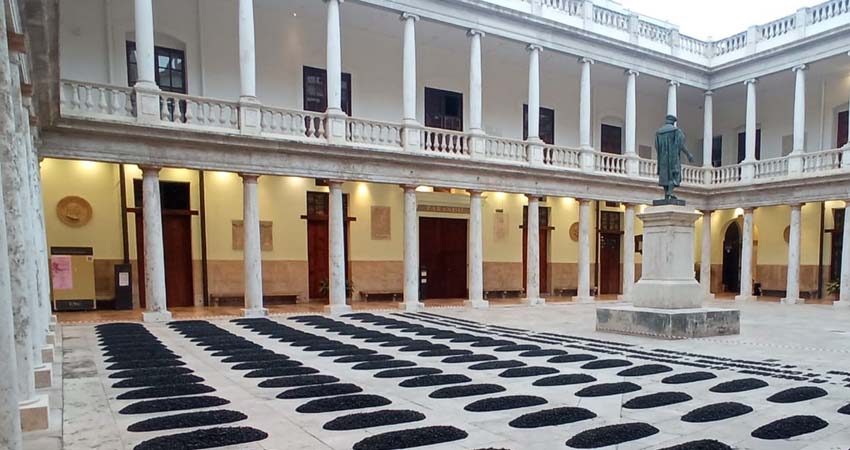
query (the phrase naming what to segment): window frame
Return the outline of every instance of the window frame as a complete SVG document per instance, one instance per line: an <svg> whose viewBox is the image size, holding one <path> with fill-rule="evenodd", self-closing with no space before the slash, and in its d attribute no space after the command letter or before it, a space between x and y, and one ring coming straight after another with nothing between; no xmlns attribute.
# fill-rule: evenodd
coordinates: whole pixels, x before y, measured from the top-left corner
<svg viewBox="0 0 850 450"><path fill-rule="evenodd" d="M555 128L556 124L555 119L555 110L541 106L539 109L539 137L545 144L554 145L555 139ZM523 140L528 140L528 104L523 104Z"/></svg>
<svg viewBox="0 0 850 450"><path fill-rule="evenodd" d="M187 95L188 91L187 74L188 70L185 50L160 46L154 46L155 72L155 82L160 89L166 92ZM164 87L161 80L161 68L159 61L161 56L165 56L169 58L169 67L176 56L180 58L182 66L180 70L168 67L169 75L172 79L175 72L181 73L180 80L182 84L182 88L175 88L172 83ZM136 42L131 40L125 40L125 56L127 72L128 86L134 86L138 78L138 64L136 56Z"/></svg>
<svg viewBox="0 0 850 450"><path fill-rule="evenodd" d="M327 82L328 78L326 69L304 65L302 68L302 104L304 110L314 112L325 113L327 109L328 101ZM341 108L348 116L352 116L353 109L352 96L353 87L351 74L346 72L342 72L341 87L342 93ZM322 81L322 86L317 95L308 93L309 82L308 77L317 77ZM315 103L314 98L318 100L320 107L310 107L311 103Z"/></svg>

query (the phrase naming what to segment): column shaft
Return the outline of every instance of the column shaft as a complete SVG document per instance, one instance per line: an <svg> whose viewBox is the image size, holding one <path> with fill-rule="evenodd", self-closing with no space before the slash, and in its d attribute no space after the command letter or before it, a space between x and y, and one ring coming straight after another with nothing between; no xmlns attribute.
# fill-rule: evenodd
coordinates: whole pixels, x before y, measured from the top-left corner
<svg viewBox="0 0 850 450"><path fill-rule="evenodd" d="M540 93L539 61L540 47L533 45L528 45L529 57L528 100L527 127L528 135L527 139L531 141L535 141L539 140Z"/></svg>
<svg viewBox="0 0 850 450"><path fill-rule="evenodd" d="M583 57L581 60L582 67L580 89L580 148L592 150L591 133L591 65L593 61Z"/></svg>
<svg viewBox="0 0 850 450"><path fill-rule="evenodd" d="M635 265L635 205L631 204L626 204L624 218L625 223L623 240L623 283L621 300L627 301L631 301L631 293L635 283L635 274L636 270Z"/></svg>
<svg viewBox="0 0 850 450"><path fill-rule="evenodd" d="M341 103L342 96L341 85L342 70L341 69L341 38L339 16L339 12L340 0L326 0L327 4L327 35L326 58L327 82L327 111L338 114L342 114Z"/></svg>
<svg viewBox="0 0 850 450"><path fill-rule="evenodd" d="M415 186L403 186L404 192L404 300L402 307L407 310L414 310L419 309L424 306L420 301L419 294L420 276L419 271L419 238L417 204Z"/></svg>
<svg viewBox="0 0 850 450"><path fill-rule="evenodd" d="M632 70L627 70L626 99L625 124L625 139L624 154L628 155L632 155L636 154L636 80L638 73Z"/></svg>
<svg viewBox="0 0 850 450"><path fill-rule="evenodd" d="M418 18L417 16L405 13L401 15L404 22L403 63L403 120L406 122L416 122L416 93L417 89L416 72L416 54L415 31L415 23Z"/></svg>
<svg viewBox="0 0 850 450"><path fill-rule="evenodd" d="M143 315L145 322L171 321L171 315L167 310L167 301L165 279L162 215L160 199L159 168L155 167L142 167L143 175L143 213L144 235L144 261L146 304L147 310Z"/></svg>
<svg viewBox="0 0 850 450"><path fill-rule="evenodd" d="M338 181L332 181L328 183L330 187L329 210L329 313L336 314L349 312L351 307L346 304L347 295L344 241L344 223L345 219L343 205L342 182ZM331 0L332 3L337 0Z"/></svg>
<svg viewBox="0 0 850 450"><path fill-rule="evenodd" d="M680 84L676 81L669 81L668 84L667 109L667 114L669 115L678 116L677 111L677 89Z"/></svg>
<svg viewBox="0 0 850 450"><path fill-rule="evenodd" d="M756 100L756 80L749 80L746 82L747 92L746 119L745 126L745 161L752 162L756 161L756 135L757 131Z"/></svg>
<svg viewBox="0 0 850 450"><path fill-rule="evenodd" d="M250 100L254 100L256 96L256 62L255 39L254 12L253 0L239 0L239 48L240 62L241 98Z"/></svg>
<svg viewBox="0 0 850 450"><path fill-rule="evenodd" d="M786 284L786 296L782 299L782 303L790 304L801 303L805 303L800 297L799 277L800 267L801 235L801 204L791 205L790 226L788 249L787 275Z"/></svg>
<svg viewBox="0 0 850 450"><path fill-rule="evenodd" d="M474 132L482 130L482 67L481 44L482 32L475 30L470 30L469 34L470 38L470 65L469 82L470 130Z"/></svg>
<svg viewBox="0 0 850 450"><path fill-rule="evenodd" d="M845 200L845 217L843 227L842 251L841 262L840 289L838 306L850 307L850 217L848 217L846 211L850 211L850 200Z"/></svg>
<svg viewBox="0 0 850 450"><path fill-rule="evenodd" d="M793 130L793 152L803 152L805 148L805 135L806 113L805 105L806 87L806 72L807 68L804 64L793 69L796 74L794 105Z"/></svg>
<svg viewBox="0 0 850 450"><path fill-rule="evenodd" d="M740 293L735 300L747 301L754 300L752 286L753 245L753 209L749 208L744 210L743 221L742 251L741 258Z"/></svg>
<svg viewBox="0 0 850 450"><path fill-rule="evenodd" d="M156 88L155 75L154 34L154 28L152 0L135 0L135 37L137 69L137 85L152 89Z"/></svg>
<svg viewBox="0 0 850 450"><path fill-rule="evenodd" d="M708 168L712 167L713 139L713 91L706 91L704 95L704 118L703 141L703 167Z"/></svg>
<svg viewBox="0 0 850 450"><path fill-rule="evenodd" d="M591 213L590 208L591 200L580 199L579 203L579 244L578 267L578 282L577 295L574 300L581 303L586 303L591 302L595 299L590 295L590 225Z"/></svg>
<svg viewBox="0 0 850 450"><path fill-rule="evenodd" d="M244 277L245 281L244 316L249 317L256 317L265 316L267 312L263 304L262 263L258 194L258 175L243 174L243 227L244 237L243 241Z"/></svg>
<svg viewBox="0 0 850 450"><path fill-rule="evenodd" d="M701 250L700 273L700 284L707 299L713 299L711 292L711 258L712 254L711 245L712 222L711 224L712 211L703 211L702 224Z"/></svg>
<svg viewBox="0 0 850 450"><path fill-rule="evenodd" d="M538 303L540 299L540 248L539 244L540 240L539 235L540 231L539 222L539 198L534 195L527 195L528 201L526 227L526 295L525 302L529 305L534 305Z"/></svg>
<svg viewBox="0 0 850 450"><path fill-rule="evenodd" d="M485 307L489 305L484 299L483 272L483 237L482 214L482 196L480 191L470 191L469 247L468 251L469 257L469 267L468 271L469 283L469 298L467 304L473 307Z"/></svg>

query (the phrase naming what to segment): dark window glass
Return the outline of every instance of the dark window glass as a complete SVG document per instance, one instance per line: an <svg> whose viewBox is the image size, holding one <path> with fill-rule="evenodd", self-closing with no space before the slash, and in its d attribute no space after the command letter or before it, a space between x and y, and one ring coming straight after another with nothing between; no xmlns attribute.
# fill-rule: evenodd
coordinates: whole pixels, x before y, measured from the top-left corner
<svg viewBox="0 0 850 450"><path fill-rule="evenodd" d="M327 72L325 69L303 66L303 102L305 111L324 112L327 110L328 101L327 88ZM351 73L342 73L342 93L341 106L343 111L350 116L352 115L352 105L351 94L352 90L351 77Z"/></svg>
<svg viewBox="0 0 850 450"><path fill-rule="evenodd" d="M746 156L746 132L742 132L738 134L738 163L742 162ZM756 160L760 160L761 140L761 129L756 129Z"/></svg>
<svg viewBox="0 0 850 450"><path fill-rule="evenodd" d="M186 94L187 90L185 64L185 52L182 50L156 46L154 48L156 65L155 72L155 81L162 91L182 94ZM136 56L136 46L134 41L127 41L126 46L128 85L133 86L137 80L137 72L138 68Z"/></svg>
<svg viewBox="0 0 850 450"><path fill-rule="evenodd" d="M837 139L837 147L841 147L848 142L848 111L843 111L838 114Z"/></svg>
<svg viewBox="0 0 850 450"><path fill-rule="evenodd" d="M622 154L622 128L620 127L604 124L602 124L601 131L601 151L607 153Z"/></svg>
<svg viewBox="0 0 850 450"><path fill-rule="evenodd" d="M722 136L718 136L713 138L712 142L712 146L711 161L712 167L720 167L722 164Z"/></svg>
<svg viewBox="0 0 850 450"><path fill-rule="evenodd" d="M463 94L460 93L425 87L425 126L435 128L458 131L463 131Z"/></svg>
<svg viewBox="0 0 850 450"><path fill-rule="evenodd" d="M542 107L540 108L539 125L539 137L545 144L553 145L554 143L555 120L554 122L555 112L551 109ZM528 139L528 104L523 104L523 139Z"/></svg>

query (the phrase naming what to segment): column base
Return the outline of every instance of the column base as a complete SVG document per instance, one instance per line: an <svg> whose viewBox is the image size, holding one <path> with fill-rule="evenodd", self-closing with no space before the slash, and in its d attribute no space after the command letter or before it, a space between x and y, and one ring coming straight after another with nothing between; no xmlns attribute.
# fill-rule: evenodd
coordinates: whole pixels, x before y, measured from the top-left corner
<svg viewBox="0 0 850 450"><path fill-rule="evenodd" d="M43 346L41 350L42 360L43 363L48 364L52 363L54 360L54 347L51 343L47 345Z"/></svg>
<svg viewBox="0 0 850 450"><path fill-rule="evenodd" d="M800 298L782 298L781 300L781 304L791 305L796 304L805 304L805 300Z"/></svg>
<svg viewBox="0 0 850 450"><path fill-rule="evenodd" d="M574 303L581 303L585 304L594 303L596 299L592 296L575 296L571 298Z"/></svg>
<svg viewBox="0 0 850 450"><path fill-rule="evenodd" d="M46 337L46 343L55 346L56 342L56 337L54 332L48 332L47 336Z"/></svg>
<svg viewBox="0 0 850 450"><path fill-rule="evenodd" d="M617 296L617 299L618 301L626 303L631 303L632 301L631 295L621 294Z"/></svg>
<svg viewBox="0 0 850 450"><path fill-rule="evenodd" d="M836 308L850 308L850 301L837 301L833 303L833 306Z"/></svg>
<svg viewBox="0 0 850 450"><path fill-rule="evenodd" d="M350 313L353 311L350 305L326 305L323 311L327 314L334 315L340 315Z"/></svg>
<svg viewBox="0 0 850 450"><path fill-rule="evenodd" d="M151 312L143 312L143 321L150 323L159 323L168 322L172 320L172 315L169 311Z"/></svg>
<svg viewBox="0 0 850 450"><path fill-rule="evenodd" d="M425 309L425 304L420 302L411 303L409 302L402 302L398 304L398 309L406 311L417 311Z"/></svg>
<svg viewBox="0 0 850 450"><path fill-rule="evenodd" d="M50 324L57 324L58 322L58 317L56 314L52 314L50 317Z"/></svg>
<svg viewBox="0 0 850 450"><path fill-rule="evenodd" d="M34 397L33 401L23 404L19 404L19 409L21 421L21 428L23 432L28 432L49 429L49 400L47 394L44 395L38 395Z"/></svg>
<svg viewBox="0 0 850 450"><path fill-rule="evenodd" d="M44 389L52 387L52 369L51 365L45 364L35 368L34 373L35 384L34 385L36 389Z"/></svg>
<svg viewBox="0 0 850 450"><path fill-rule="evenodd" d="M715 299L715 294L711 293L705 295L705 301L714 301Z"/></svg>
<svg viewBox="0 0 850 450"><path fill-rule="evenodd" d="M470 307L474 309L484 309L489 308L489 301L483 300L468 300L464 301L464 307Z"/></svg>
<svg viewBox="0 0 850 450"><path fill-rule="evenodd" d="M757 299L757 297L752 295L738 295L733 298L737 302L755 302Z"/></svg>
<svg viewBox="0 0 850 450"><path fill-rule="evenodd" d="M544 305L547 301L543 298L524 298L520 301L525 305L530 306Z"/></svg>
<svg viewBox="0 0 850 450"><path fill-rule="evenodd" d="M251 309L242 309L243 317L248 318L260 318L268 316L268 310L265 308L255 308Z"/></svg>

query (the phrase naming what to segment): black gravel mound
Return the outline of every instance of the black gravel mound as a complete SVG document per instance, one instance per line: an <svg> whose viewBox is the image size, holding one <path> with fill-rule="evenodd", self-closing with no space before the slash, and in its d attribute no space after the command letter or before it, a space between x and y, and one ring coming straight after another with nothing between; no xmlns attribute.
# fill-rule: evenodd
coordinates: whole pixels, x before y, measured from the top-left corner
<svg viewBox="0 0 850 450"><path fill-rule="evenodd" d="M296 367L304 365L300 361L290 360L282 360L278 360L256 361L239 363L231 366L231 369L236 370L253 370L262 369L279 368Z"/></svg>
<svg viewBox="0 0 850 450"><path fill-rule="evenodd" d="M196 450L242 444L267 439L268 433L249 427L222 427L205 429L184 433L158 437L145 441L136 446L133 450Z"/></svg>
<svg viewBox="0 0 850 450"><path fill-rule="evenodd" d="M119 370L138 369L147 368L166 367L185 366L184 362L177 359L151 359L147 360L125 361L112 364L105 369L110 370Z"/></svg>
<svg viewBox="0 0 850 450"><path fill-rule="evenodd" d="M359 393L364 390L357 385L345 383L338 383L336 384L325 384L300 387L287 390L277 395L277 399L298 399L318 397L324 397Z"/></svg>
<svg viewBox="0 0 850 450"><path fill-rule="evenodd" d="M244 377L249 378L267 378L287 376L315 374L319 372L317 369L309 367L299 366L301 367L275 367L264 369L259 369L251 371L245 374Z"/></svg>
<svg viewBox="0 0 850 450"><path fill-rule="evenodd" d="M183 384L179 385L175 385L151 387L125 392L117 396L117 400L132 400L141 399L162 398L209 393L216 390L209 386L201 384Z"/></svg>
<svg viewBox="0 0 850 450"><path fill-rule="evenodd" d="M732 402L723 402L702 407L689 412L682 417L682 421L693 423L702 423L723 420L747 414L753 411L752 407L740 403Z"/></svg>
<svg viewBox="0 0 850 450"><path fill-rule="evenodd" d="M476 342L488 339L483 337L469 334L457 334L449 341L455 343L465 343Z"/></svg>
<svg viewBox="0 0 850 450"><path fill-rule="evenodd" d="M596 360L597 358L596 356L589 354L566 354L562 355L556 356L547 360L547 362L554 363L569 363L589 361Z"/></svg>
<svg viewBox="0 0 850 450"><path fill-rule="evenodd" d="M634 367L621 371L616 375L626 377L632 377L652 375L662 373L669 372L673 370L671 367L659 364L648 364Z"/></svg>
<svg viewBox="0 0 850 450"><path fill-rule="evenodd" d="M211 356L216 357L224 357L245 354L274 354L274 352L257 345L248 346L246 345L241 345L230 348L217 350L212 353ZM212 351L214 350L206 349L206 351Z"/></svg>
<svg viewBox="0 0 850 450"><path fill-rule="evenodd" d="M305 347L302 351L309 352L321 352L333 350L352 350L360 348L352 344L332 343L325 343L323 344L318 344Z"/></svg>
<svg viewBox="0 0 850 450"><path fill-rule="evenodd" d="M357 348L359 349L354 349L332 350L319 353L319 357L337 357L346 356L365 355L376 354L377 351L369 349Z"/></svg>
<svg viewBox="0 0 850 450"><path fill-rule="evenodd" d="M629 361L620 359L603 359L589 362L581 366L582 369L594 370L611 368L624 367L630 366L633 364Z"/></svg>
<svg viewBox="0 0 850 450"><path fill-rule="evenodd" d="M191 384L203 382L204 379L195 375L178 375L174 376L157 376L139 377L124 379L111 385L114 388L131 388L138 387L161 386L184 384Z"/></svg>
<svg viewBox="0 0 850 450"><path fill-rule="evenodd" d="M669 405L689 401L693 399L690 395L682 392L662 392L633 398L623 404L623 407L629 409L646 409Z"/></svg>
<svg viewBox="0 0 850 450"><path fill-rule="evenodd" d="M568 353L564 350L550 349L541 349L539 350L532 350L524 351L518 355L524 357L538 357L555 356L564 355Z"/></svg>
<svg viewBox="0 0 850 450"><path fill-rule="evenodd" d="M661 450L733 450L733 448L721 442L714 440L700 440L698 441L693 441L677 445L663 449Z"/></svg>
<svg viewBox="0 0 850 450"><path fill-rule="evenodd" d="M536 428L550 426L555 426L587 420L597 417L595 413L583 408L567 407L556 408L540 411L523 415L511 421L509 425L514 428Z"/></svg>
<svg viewBox="0 0 850 450"><path fill-rule="evenodd" d="M797 415L778 420L758 428L751 433L751 436L759 439L772 440L788 439L797 436L814 432L827 427L829 424L819 417L810 415Z"/></svg>
<svg viewBox="0 0 850 450"><path fill-rule="evenodd" d="M219 406L231 403L227 400L219 397L209 396L195 396L193 397L182 397L142 401L131 404L125 407L118 412L121 414L138 414L173 411L202 408Z"/></svg>
<svg viewBox="0 0 850 450"><path fill-rule="evenodd" d="M752 378L745 378L722 383L710 388L710 392L721 393L734 393L747 391L762 388L768 386L768 383L760 379Z"/></svg>
<svg viewBox="0 0 850 450"><path fill-rule="evenodd" d="M365 362L357 364L351 367L354 370L375 370L397 368L417 366L415 362L403 360L388 360L386 361L379 361Z"/></svg>
<svg viewBox="0 0 850 450"><path fill-rule="evenodd" d="M528 344L516 344L514 345L509 345L498 347L493 350L496 352L520 352L541 350L540 346Z"/></svg>
<svg viewBox="0 0 850 450"><path fill-rule="evenodd" d="M416 377L430 375L434 375L442 373L441 369L421 367L414 367L410 368L405 368L385 370L374 374L374 378L401 378Z"/></svg>
<svg viewBox="0 0 850 450"><path fill-rule="evenodd" d="M848 404L838 410L837 412L843 414L850 415L850 404Z"/></svg>
<svg viewBox="0 0 850 450"><path fill-rule="evenodd" d="M393 356L389 355L379 354L367 354L365 355L354 355L344 356L336 359L332 362L339 363L354 363L374 361L384 361L393 359Z"/></svg>
<svg viewBox="0 0 850 450"><path fill-rule="evenodd" d="M339 411L383 406L391 404L390 400L382 396L365 394L348 395L322 398L310 401L301 405L296 408L296 412L303 413L317 413Z"/></svg>
<svg viewBox="0 0 850 450"><path fill-rule="evenodd" d="M429 396L430 398L441 399L445 399L466 397L489 394L498 393L507 390L503 387L495 384L473 384L469 385L452 386L439 389L432 392Z"/></svg>
<svg viewBox="0 0 850 450"><path fill-rule="evenodd" d="M338 417L326 423L322 428L333 431L339 431L360 429L414 422L423 420L427 417L422 413L410 410L382 410L373 412L351 414Z"/></svg>
<svg viewBox="0 0 850 450"><path fill-rule="evenodd" d="M288 356L278 354L271 352L259 352L255 353L246 353L230 356L223 359L222 362L227 363L256 362L261 361L289 360Z"/></svg>
<svg viewBox="0 0 850 450"><path fill-rule="evenodd" d="M404 347L413 344L417 342L421 342L423 341L418 341L408 338L399 338L399 339L386 342L380 345L380 347Z"/></svg>
<svg viewBox="0 0 850 450"><path fill-rule="evenodd" d="M512 341L506 340L489 339L487 340L480 340L470 345L473 347L501 347L505 346L516 345L516 343Z"/></svg>
<svg viewBox="0 0 850 450"><path fill-rule="evenodd" d="M548 403L546 399L537 396L519 395L487 398L473 402L465 406L464 409L471 412L483 412L507 410L542 405Z"/></svg>
<svg viewBox="0 0 850 450"><path fill-rule="evenodd" d="M493 361L498 359L496 356L487 354L472 354L466 355L452 356L445 358L441 361L444 363L468 363L489 361Z"/></svg>
<svg viewBox="0 0 850 450"><path fill-rule="evenodd" d="M560 372L556 369L550 367L532 366L527 367L511 368L500 373L499 376L503 378L516 378L537 376L554 374Z"/></svg>
<svg viewBox="0 0 850 450"><path fill-rule="evenodd" d="M578 434L565 443L569 447L582 449L597 448L604 447L645 438L656 434L660 431L651 425L643 423L628 423L605 426L585 431Z"/></svg>
<svg viewBox="0 0 850 450"><path fill-rule="evenodd" d="M465 439L468 435L465 431L449 426L433 426L422 428L389 432L368 437L353 445L353 450L388 450L401 449L431 445L455 441Z"/></svg>
<svg viewBox="0 0 850 450"><path fill-rule="evenodd" d="M134 352L130 353L128 352L115 354L104 361L106 363L111 363L131 361L136 361L154 359L179 359L179 357L170 351L164 350L157 350L150 352Z"/></svg>
<svg viewBox="0 0 850 450"><path fill-rule="evenodd" d="M399 352L419 352L441 350L446 350L450 348L443 344L436 344L428 343L426 344L414 344L406 346L399 348Z"/></svg>
<svg viewBox="0 0 850 450"><path fill-rule="evenodd" d="M237 422L248 418L246 415L240 412L229 410L218 410L214 411L207 411L188 413L157 417L138 422L129 426L127 430L131 432L142 432L184 428L206 426Z"/></svg>
<svg viewBox="0 0 850 450"><path fill-rule="evenodd" d="M678 374L667 377L662 380L662 383L667 384L683 384L707 380L717 378L717 376L710 372L699 371L695 372L691 372Z"/></svg>
<svg viewBox="0 0 850 450"><path fill-rule="evenodd" d="M267 379L258 384L259 387L264 388L274 388L291 387L315 385L330 383L335 383L340 381L338 378L327 375L305 375L303 376L289 376L278 378Z"/></svg>
<svg viewBox="0 0 850 450"><path fill-rule="evenodd" d="M526 365L526 364L520 361L514 360L496 360L494 361L484 362L476 364L469 366L469 369L474 370L483 370L506 369L511 368L522 367Z"/></svg>
<svg viewBox="0 0 850 450"><path fill-rule="evenodd" d="M827 391L818 387L810 386L791 388L772 395L766 400L773 403L792 403L809 400L822 397L828 395Z"/></svg>
<svg viewBox="0 0 850 450"><path fill-rule="evenodd" d="M411 388L414 387L425 387L452 384L466 383L472 381L469 377L459 374L442 374L440 375L428 375L407 379L401 382L398 386Z"/></svg>
<svg viewBox="0 0 850 450"><path fill-rule="evenodd" d="M598 397L621 394L638 391L642 388L634 383L626 382L619 382L615 383L604 383L586 387L575 393L576 396L581 397Z"/></svg>
<svg viewBox="0 0 850 450"><path fill-rule="evenodd" d="M469 355L473 353L471 350L455 349L438 349L436 350L429 350L418 354L418 356L423 357L445 357L450 356Z"/></svg>
<svg viewBox="0 0 850 450"><path fill-rule="evenodd" d="M193 370L185 367L161 367L156 368L134 369L110 373L109 378L116 379L122 379L139 377L158 376L169 376L193 373Z"/></svg>
<svg viewBox="0 0 850 450"><path fill-rule="evenodd" d="M535 381L532 385L541 387L554 386L570 385L587 383L596 381L595 377L585 374L563 374L550 377L542 378Z"/></svg>

